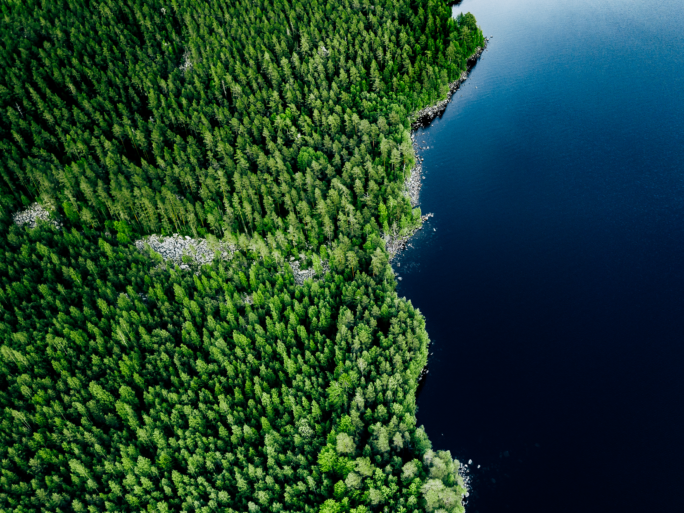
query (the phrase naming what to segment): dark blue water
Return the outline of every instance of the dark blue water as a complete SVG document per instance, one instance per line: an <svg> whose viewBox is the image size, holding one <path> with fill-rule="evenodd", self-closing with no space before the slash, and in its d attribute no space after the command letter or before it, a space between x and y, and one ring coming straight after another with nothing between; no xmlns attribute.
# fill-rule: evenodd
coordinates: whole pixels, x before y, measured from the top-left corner
<svg viewBox="0 0 684 513"><path fill-rule="evenodd" d="M419 398L418 422L424 424L436 447L473 461L474 490L467 510L482 512L684 512L684 2L680 0L647 1L621 0L467 0L453 9L473 12L486 35L494 35L488 50L442 118L416 136L431 149L423 151L427 175L421 197L422 210L436 215L399 260L400 292L425 314L434 352L429 363L430 374Z"/></svg>

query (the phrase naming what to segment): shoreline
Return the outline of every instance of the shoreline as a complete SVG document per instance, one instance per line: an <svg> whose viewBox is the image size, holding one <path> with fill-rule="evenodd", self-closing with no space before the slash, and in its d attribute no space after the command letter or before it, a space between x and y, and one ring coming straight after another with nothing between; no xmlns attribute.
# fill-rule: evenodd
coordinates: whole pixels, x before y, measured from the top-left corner
<svg viewBox="0 0 684 513"><path fill-rule="evenodd" d="M467 60L467 69L463 71L457 80L449 84L449 91L446 98L430 106L425 107L409 117L411 129L411 137L413 153L415 163L404 183L404 193L410 200L412 207L417 207L420 203L420 191L424 177L422 166L423 159L418 152L420 148L416 144L414 133L419 129L429 127L434 119L443 115L454 94L467 79L471 71L487 48L489 38L485 37L483 47L477 47L475 51ZM405 235L395 234L385 234L385 248L389 256L389 263L402 251L406 249L409 241L418 231L422 230L424 223L433 216L433 212L421 215L421 224Z"/></svg>
<svg viewBox="0 0 684 513"><path fill-rule="evenodd" d="M420 192L424 178L422 163L425 159L420 156L415 136L417 129L429 127L434 119L442 116L455 93L465 81L487 47L489 39L485 37L483 46L478 48L467 60L467 69L463 71L457 80L449 84L449 91L445 100L441 100L435 104L422 109L409 118L416 120L411 123L411 131L410 135L415 163L405 182L405 192L414 208L420 204ZM421 215L421 223L404 236L392 238L391 236L386 236L386 249L389 255L389 261L397 283L402 280L392 264L393 259L408 247L414 247L409 241L417 232L423 229L426 221L435 216L433 212ZM472 485L472 478L469 474L468 465L473 463L470 458L467 465L460 464L458 472L465 490L459 499L461 505L465 508ZM429 361L432 354L430 348L432 341L429 339L423 368L418 373L415 394L417 398L423 389L430 371L429 366Z"/></svg>
<svg viewBox="0 0 684 513"><path fill-rule="evenodd" d="M486 49L489 39L485 37L484 46L476 48L475 52L467 59L467 69L463 71L457 80L449 84L449 92L444 100L439 101L433 105L426 107L411 115L409 119L415 119L411 124L411 139L413 144L413 148L415 164L411 170L405 184L408 196L411 201L412 206L416 207L419 203L419 195L422 184L422 163L423 159L418 152L420 148L416 146L415 137L414 133L421 128L427 128L438 117L442 116L452 99L454 94L467 79L471 71Z"/></svg>
<svg viewBox="0 0 684 513"><path fill-rule="evenodd" d="M477 47L475 51L467 60L467 69L463 71L457 80L449 84L449 92L444 100L439 101L433 105L425 107L412 115L411 118L416 119L411 124L412 130L429 126L434 119L443 114L453 95L460 87L460 86L468 77L470 72L480 58L482 54L486 49L489 40L485 37L483 47Z"/></svg>

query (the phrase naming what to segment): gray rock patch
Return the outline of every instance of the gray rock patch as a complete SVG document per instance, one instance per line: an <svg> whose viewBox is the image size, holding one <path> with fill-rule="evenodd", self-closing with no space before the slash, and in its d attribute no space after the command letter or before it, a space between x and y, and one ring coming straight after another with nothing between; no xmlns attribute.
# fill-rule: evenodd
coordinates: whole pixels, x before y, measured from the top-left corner
<svg viewBox="0 0 684 513"><path fill-rule="evenodd" d="M169 237L154 235L136 241L135 245L140 251L144 250L146 245L161 256L164 260L178 264L181 269L189 269L188 264L183 262L183 257L187 256L195 263L201 265L211 264L217 253L222 259L230 259L237 247L224 242L215 242L211 243L205 239L194 239L190 237L175 234Z"/></svg>
<svg viewBox="0 0 684 513"><path fill-rule="evenodd" d="M38 203L34 203L27 208L28 209L16 212L13 216L14 223L19 226L27 225L31 228L35 228L39 219L47 222L58 228L61 228L61 224L58 220L51 218L51 214L48 210Z"/></svg>
<svg viewBox="0 0 684 513"><path fill-rule="evenodd" d="M298 261L290 261L289 264L293 272L296 286L302 286L307 279L315 279L317 276L315 270L312 268L306 269L302 269L302 262ZM322 272L321 277L330 271L328 261L321 261Z"/></svg>

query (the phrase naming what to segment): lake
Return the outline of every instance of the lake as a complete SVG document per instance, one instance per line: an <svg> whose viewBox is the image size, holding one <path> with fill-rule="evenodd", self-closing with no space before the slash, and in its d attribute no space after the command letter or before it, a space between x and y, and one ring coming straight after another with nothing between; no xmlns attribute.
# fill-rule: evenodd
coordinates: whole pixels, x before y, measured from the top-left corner
<svg viewBox="0 0 684 513"><path fill-rule="evenodd" d="M471 11L492 42L442 117L417 133L426 175L420 199L422 212L435 214L393 265L402 278L398 291L424 313L432 343L428 377L419 395L418 423L424 425L436 449L448 449L463 462L472 459L473 490L466 510L473 512L684 512L684 144L684 1L584 0L466 0L453 7L455 13Z"/></svg>

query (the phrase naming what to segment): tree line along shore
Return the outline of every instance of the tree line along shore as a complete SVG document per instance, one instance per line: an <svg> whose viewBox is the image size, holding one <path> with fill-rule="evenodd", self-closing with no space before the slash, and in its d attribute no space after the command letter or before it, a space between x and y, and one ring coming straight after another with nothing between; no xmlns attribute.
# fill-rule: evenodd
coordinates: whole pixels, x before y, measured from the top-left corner
<svg viewBox="0 0 684 513"><path fill-rule="evenodd" d="M454 19L444 0L268 2L113 0L24 1L3 3L0 60L0 406L0 512L201 511L364 513L374 511L463 511L467 488L461 464L447 451L433 451L427 433L416 424L415 392L430 344L421 313L397 295L386 246L387 234L406 236L421 224L421 214L404 192L404 183L416 161L410 135L412 114L445 98L485 40L470 13ZM202 261L175 252L189 240L201 241Z"/></svg>

